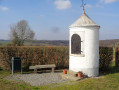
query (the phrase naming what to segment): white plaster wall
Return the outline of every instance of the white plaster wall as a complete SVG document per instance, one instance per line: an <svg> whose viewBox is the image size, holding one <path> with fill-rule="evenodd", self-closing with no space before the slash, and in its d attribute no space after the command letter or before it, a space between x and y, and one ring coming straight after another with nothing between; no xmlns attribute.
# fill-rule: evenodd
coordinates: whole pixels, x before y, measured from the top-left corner
<svg viewBox="0 0 119 90"><path fill-rule="evenodd" d="M99 27L80 27L78 28L71 28L70 31L70 48L69 46L70 50L69 65L69 70L71 70L77 72L81 71L85 74L89 76L89 77L98 76L99 72ZM73 34L77 34L80 35L81 39L82 41L83 39L83 41L82 47L84 47L80 49L82 49L84 53L81 53L81 55L75 55L71 54L71 38Z"/></svg>

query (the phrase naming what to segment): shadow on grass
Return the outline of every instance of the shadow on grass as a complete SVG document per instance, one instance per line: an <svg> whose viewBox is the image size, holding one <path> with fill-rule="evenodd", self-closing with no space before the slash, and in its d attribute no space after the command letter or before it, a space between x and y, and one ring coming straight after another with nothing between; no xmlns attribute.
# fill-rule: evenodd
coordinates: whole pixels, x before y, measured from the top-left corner
<svg viewBox="0 0 119 90"><path fill-rule="evenodd" d="M48 73L52 73L51 70L38 70L38 71L34 73L34 71L33 70L27 71L25 73L25 71L21 73L24 74L39 74ZM62 70L55 70L54 73L62 73ZM20 73L20 72L19 71L19 73Z"/></svg>

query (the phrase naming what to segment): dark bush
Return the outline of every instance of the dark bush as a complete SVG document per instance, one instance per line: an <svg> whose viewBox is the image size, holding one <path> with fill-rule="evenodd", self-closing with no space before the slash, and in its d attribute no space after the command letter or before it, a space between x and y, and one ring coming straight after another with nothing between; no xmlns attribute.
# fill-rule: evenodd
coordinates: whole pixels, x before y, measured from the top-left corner
<svg viewBox="0 0 119 90"><path fill-rule="evenodd" d="M100 53L99 59L99 63L100 71L110 70L108 69L110 69L113 58L113 48L111 47L100 47L99 50L99 55Z"/></svg>

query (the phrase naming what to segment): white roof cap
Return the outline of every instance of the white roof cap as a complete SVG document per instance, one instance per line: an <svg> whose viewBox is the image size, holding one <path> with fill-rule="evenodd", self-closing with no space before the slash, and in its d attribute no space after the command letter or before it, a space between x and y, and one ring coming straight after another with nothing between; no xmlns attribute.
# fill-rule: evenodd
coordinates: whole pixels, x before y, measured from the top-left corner
<svg viewBox="0 0 119 90"><path fill-rule="evenodd" d="M98 26L99 28L99 25L98 25L88 17L88 16L85 12L84 10L83 13L78 20L71 25L70 28L76 27L89 26Z"/></svg>

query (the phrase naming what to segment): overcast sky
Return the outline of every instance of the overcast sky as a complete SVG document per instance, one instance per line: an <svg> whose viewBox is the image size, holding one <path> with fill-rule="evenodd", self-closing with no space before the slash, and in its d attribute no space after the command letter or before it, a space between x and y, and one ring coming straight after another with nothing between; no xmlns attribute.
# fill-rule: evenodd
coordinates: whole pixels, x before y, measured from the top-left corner
<svg viewBox="0 0 119 90"><path fill-rule="evenodd" d="M23 19L28 21L29 25L34 31L36 34L35 39L40 40L68 40L69 36L69 26L73 23L79 18L82 13L81 2L81 0L0 0L0 39L9 39L10 25L12 25ZM100 39L119 39L119 0L85 0L83 1L87 4L86 7L86 12L91 19L96 22L96 24L100 25L101 26L100 33Z"/></svg>

